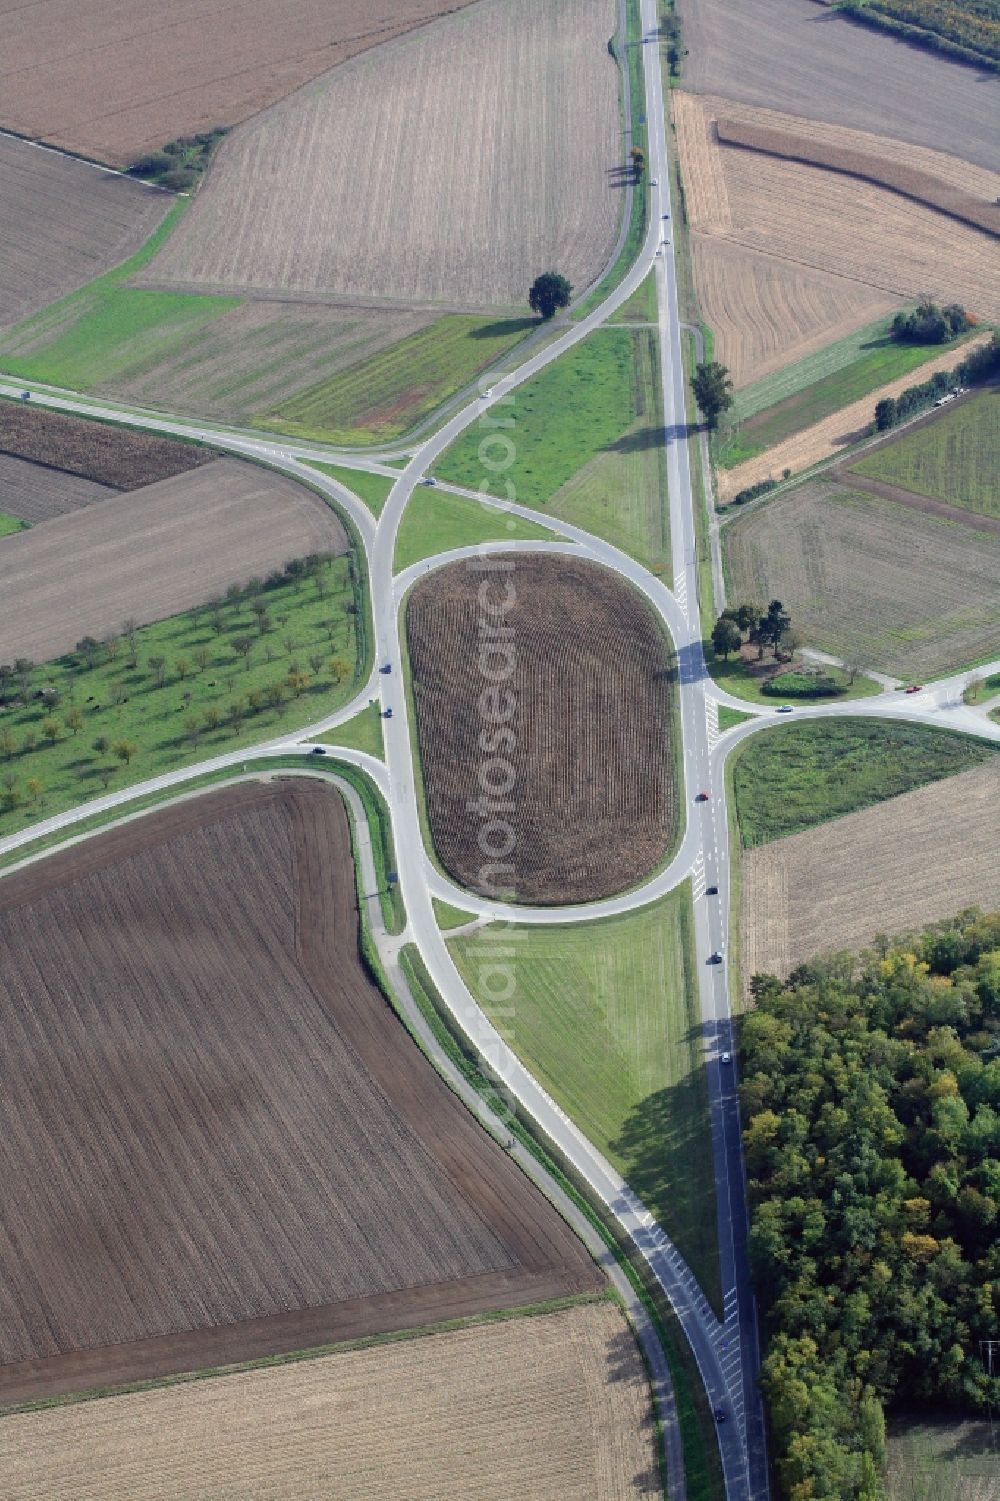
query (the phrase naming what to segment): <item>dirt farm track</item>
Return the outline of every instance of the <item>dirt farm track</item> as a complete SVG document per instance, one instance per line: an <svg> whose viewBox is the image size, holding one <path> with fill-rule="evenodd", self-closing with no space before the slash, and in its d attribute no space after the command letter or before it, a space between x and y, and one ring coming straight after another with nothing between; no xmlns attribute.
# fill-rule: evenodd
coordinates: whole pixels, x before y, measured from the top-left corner
<svg viewBox="0 0 1000 1501"><path fill-rule="evenodd" d="M594 901L640 881L664 856L673 835L676 805L671 766L669 698L674 671L671 651L649 608L630 585L600 566L566 557L493 555L490 564L513 565L510 574L480 574L461 562L437 571L414 588L407 605L406 622L430 823L437 854L453 878L476 890L512 886L521 902ZM479 771L515 780L500 791L516 806L513 848L496 856L483 850L480 835L491 815L470 816L467 805L483 795ZM484 718L481 697L491 681L476 665L500 672L500 657L482 657L485 630L510 631L500 651L514 667L498 696L497 723ZM476 600L482 578L493 579L489 609ZM492 605L506 598L516 602L498 614Z"/></svg>
<svg viewBox="0 0 1000 1501"><path fill-rule="evenodd" d="M279 782L210 794L137 821L0 880L0 1027L9 1067L0 1106L0 1260L0 1403L221 1363L601 1287L604 1278L575 1237L424 1061L361 966L357 946L356 891L346 815L338 796L317 784Z"/></svg>
<svg viewBox="0 0 1000 1501"><path fill-rule="evenodd" d="M180 0L165 10L161 0L72 0L35 0L31 5L0 3L0 54L5 59L0 125L120 166L142 150L154 149L179 136L242 120L341 62L448 11L462 8L469 0L397 0L374 7L355 0L217 0Z"/></svg>

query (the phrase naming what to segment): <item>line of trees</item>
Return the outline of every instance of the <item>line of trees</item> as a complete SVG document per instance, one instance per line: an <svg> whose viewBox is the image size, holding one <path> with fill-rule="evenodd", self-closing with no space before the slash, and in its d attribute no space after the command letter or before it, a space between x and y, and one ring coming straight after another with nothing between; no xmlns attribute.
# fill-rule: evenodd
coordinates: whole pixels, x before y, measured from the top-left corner
<svg viewBox="0 0 1000 1501"><path fill-rule="evenodd" d="M711 639L714 653L725 660L747 642L758 648L758 659L762 659L766 648L771 648L776 660L782 647L790 656L797 643L792 627L791 617L780 600L770 601L766 611L756 604L748 602L726 608L714 623Z"/></svg>
<svg viewBox="0 0 1000 1501"><path fill-rule="evenodd" d="M924 298L913 311L897 313L892 322L890 332L894 341L927 344L948 342L972 327L972 321L962 306L956 303L941 307L929 299Z"/></svg>
<svg viewBox="0 0 1000 1501"><path fill-rule="evenodd" d="M1000 1402L1000 1375L988 1376L979 1347L1000 1325L1000 917L971 912L898 943L880 939L857 960L846 953L800 966L784 984L771 975L756 975L751 984L754 1008L742 1023L740 1092L751 1210L750 1259L767 1338L761 1381L769 1413L781 1494L793 1501L835 1496L840 1501L880 1501L885 1460L885 1408L896 1400L977 1413Z"/></svg>
<svg viewBox="0 0 1000 1501"><path fill-rule="evenodd" d="M896 398L883 398L875 404L874 431L887 431L910 417L928 408L943 396L990 379L1000 373L1000 335L994 333L990 343L974 350L951 371L938 371L928 380L907 388Z"/></svg>

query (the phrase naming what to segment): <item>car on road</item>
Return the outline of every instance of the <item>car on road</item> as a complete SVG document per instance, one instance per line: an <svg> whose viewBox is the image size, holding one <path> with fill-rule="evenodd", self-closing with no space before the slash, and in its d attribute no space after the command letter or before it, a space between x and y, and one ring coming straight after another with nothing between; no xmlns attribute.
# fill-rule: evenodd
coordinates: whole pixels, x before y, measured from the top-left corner
<svg viewBox="0 0 1000 1501"><path fill-rule="evenodd" d="M910 684L905 690L906 694L913 694L922 691L923 685L921 684Z"/></svg>
<svg viewBox="0 0 1000 1501"><path fill-rule="evenodd" d="M392 669L391 664L388 662L381 666L379 670L381 674L386 675L391 674Z"/></svg>
<svg viewBox="0 0 1000 1501"><path fill-rule="evenodd" d="M323 756L327 754L326 749L319 745L311 747L310 754L314 756Z"/></svg>
<svg viewBox="0 0 1000 1501"><path fill-rule="evenodd" d="M715 896L719 894L719 886L714 884L706 887L705 892L706 896Z"/></svg>
<svg viewBox="0 0 1000 1501"><path fill-rule="evenodd" d="M730 1052L726 1051L720 1055L720 1062L724 1065L732 1065L732 1056Z"/></svg>
<svg viewBox="0 0 1000 1501"><path fill-rule="evenodd" d="M654 187L658 186L658 178L650 178L650 187Z"/></svg>
<svg viewBox="0 0 1000 1501"><path fill-rule="evenodd" d="M710 954L707 962L712 965L722 964L723 960L723 956L722 951L717 950Z"/></svg>
<svg viewBox="0 0 1000 1501"><path fill-rule="evenodd" d="M22 390L20 398L22 401L26 401L30 400L31 394L29 390Z"/></svg>
<svg viewBox="0 0 1000 1501"><path fill-rule="evenodd" d="M713 1411L714 1420L718 1423L726 1422L728 1414L725 1409L721 1407L716 1407Z"/></svg>
<svg viewBox="0 0 1000 1501"><path fill-rule="evenodd" d="M665 220L669 219L669 212L664 212L662 216L663 219Z"/></svg>
<svg viewBox="0 0 1000 1501"><path fill-rule="evenodd" d="M785 714L793 712L793 706L785 704L778 707L775 712L781 714Z"/></svg>
<svg viewBox="0 0 1000 1501"><path fill-rule="evenodd" d="M435 478L429 476L422 479L421 483L426 486L433 487L437 485L437 482Z"/></svg>
<svg viewBox="0 0 1000 1501"><path fill-rule="evenodd" d="M383 718L390 719L393 715L393 711L391 706L385 708L383 712Z"/></svg>
<svg viewBox="0 0 1000 1501"><path fill-rule="evenodd" d="M698 802L707 802L709 799L709 792L705 790L701 790L697 795L696 800Z"/></svg>

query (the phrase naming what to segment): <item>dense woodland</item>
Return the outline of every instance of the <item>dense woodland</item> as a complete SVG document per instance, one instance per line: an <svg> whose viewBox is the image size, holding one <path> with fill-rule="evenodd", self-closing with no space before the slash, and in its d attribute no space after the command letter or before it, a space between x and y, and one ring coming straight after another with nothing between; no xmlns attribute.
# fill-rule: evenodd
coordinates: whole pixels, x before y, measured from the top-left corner
<svg viewBox="0 0 1000 1501"><path fill-rule="evenodd" d="M767 1333L762 1375L781 1494L793 1501L822 1496L872 1501L883 1494L884 1409L894 1402L975 1412L1000 1401L1000 1378L988 1383L979 1344L1000 1326L1000 921L1000 913L967 913L900 944L881 943L857 959L845 954L802 966L784 984L768 976L754 977L755 1007L742 1026L742 1100L751 1209L751 1261Z"/></svg>

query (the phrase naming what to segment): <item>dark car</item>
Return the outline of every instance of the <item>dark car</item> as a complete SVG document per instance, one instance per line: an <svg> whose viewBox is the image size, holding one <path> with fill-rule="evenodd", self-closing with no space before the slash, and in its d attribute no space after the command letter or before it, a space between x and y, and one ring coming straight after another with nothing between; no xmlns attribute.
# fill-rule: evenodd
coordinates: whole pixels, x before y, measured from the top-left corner
<svg viewBox="0 0 1000 1501"><path fill-rule="evenodd" d="M708 896L715 896L719 894L719 887L716 885L708 885L705 890L705 894Z"/></svg>
<svg viewBox="0 0 1000 1501"><path fill-rule="evenodd" d="M722 953L719 951L714 951L709 957L707 962L714 965L722 963L723 959Z"/></svg>
<svg viewBox="0 0 1000 1501"><path fill-rule="evenodd" d="M385 663L379 670L381 674L386 675L391 674L392 668L390 663Z"/></svg>
<svg viewBox="0 0 1000 1501"><path fill-rule="evenodd" d="M709 799L709 794L707 790L702 790L697 794L696 801L699 802L707 802Z"/></svg>
<svg viewBox="0 0 1000 1501"><path fill-rule="evenodd" d="M322 756L327 754L326 750L323 746L316 745L311 748L310 754L316 756Z"/></svg>
<svg viewBox="0 0 1000 1501"><path fill-rule="evenodd" d="M391 707L387 707L383 712L383 717L387 719L391 718L393 715L393 711Z"/></svg>
<svg viewBox="0 0 1000 1501"><path fill-rule="evenodd" d="M728 1416L724 1408L718 1407L713 1410L713 1417L718 1424L726 1421Z"/></svg>

